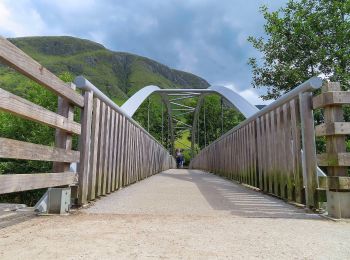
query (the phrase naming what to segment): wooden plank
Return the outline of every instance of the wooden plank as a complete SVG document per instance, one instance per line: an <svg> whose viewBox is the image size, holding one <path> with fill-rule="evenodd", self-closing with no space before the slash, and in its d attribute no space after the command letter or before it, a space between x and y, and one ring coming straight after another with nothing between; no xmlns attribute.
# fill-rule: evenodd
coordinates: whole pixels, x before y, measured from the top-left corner
<svg viewBox="0 0 350 260"><path fill-rule="evenodd" d="M326 106L335 105L339 105L350 104L350 92L346 91L332 91L330 92L326 92L319 95L313 98L313 107L314 109L321 108Z"/></svg>
<svg viewBox="0 0 350 260"><path fill-rule="evenodd" d="M129 152L128 139L129 129L128 122L129 122L125 117L124 124L124 136L123 153L122 172L122 187L126 186L127 185L128 163L128 156L129 158L128 150Z"/></svg>
<svg viewBox="0 0 350 260"><path fill-rule="evenodd" d="M263 190L267 192L268 190L268 184L267 180L268 172L268 161L267 163L268 157L268 147L267 138L266 123L267 125L266 119L266 115L260 117L261 121L262 137L262 154L263 172Z"/></svg>
<svg viewBox="0 0 350 260"><path fill-rule="evenodd" d="M288 165L290 158L287 157L288 150L287 152L288 146L285 144L287 143L286 138L287 137L286 132L286 119L287 121L286 112L286 108L283 104L281 107L281 128L280 137L281 153L281 157L280 157L282 164L281 163L280 182L280 190L281 196L282 198L287 199L286 186L287 188L287 177Z"/></svg>
<svg viewBox="0 0 350 260"><path fill-rule="evenodd" d="M78 201L78 205L83 205L87 203L88 186L89 178L90 156L91 128L92 121L93 99L93 91L85 91L84 96L84 108L82 112L82 123L81 121L82 129L82 133L79 140L80 160L78 167L79 178Z"/></svg>
<svg viewBox="0 0 350 260"><path fill-rule="evenodd" d="M119 115L118 137L118 145L117 152L118 150L117 157L117 170L116 187L118 190L121 186L122 180L122 168L123 158L124 132L124 115L120 114Z"/></svg>
<svg viewBox="0 0 350 260"><path fill-rule="evenodd" d="M43 161L66 162L79 162L80 152L78 151L69 150L41 145L19 141L11 139L4 138L0 138L0 158L22 159L27 160L39 160Z"/></svg>
<svg viewBox="0 0 350 260"><path fill-rule="evenodd" d="M271 135L271 146L270 150L272 151L271 156L271 168L272 170L270 175L271 179L270 181L271 189L271 193L277 195L278 186L277 185L277 171L276 167L277 163L277 152L276 154L277 148L277 141L276 136L277 138L276 129L276 112L277 111L273 110L270 113L270 119L271 127L270 125Z"/></svg>
<svg viewBox="0 0 350 260"><path fill-rule="evenodd" d="M111 110L110 115L110 122L111 120L110 127L109 143L109 147L108 154L109 152L108 161L108 166L107 185L107 193L110 193L112 189L112 180L113 182L112 176L114 169L111 167L113 167L114 153L113 154L114 146L114 139L115 131L114 133L115 121L115 112L112 108Z"/></svg>
<svg viewBox="0 0 350 260"><path fill-rule="evenodd" d="M319 184L319 188L323 189L327 189L328 185L327 184L327 176L318 176Z"/></svg>
<svg viewBox="0 0 350 260"><path fill-rule="evenodd" d="M134 181L134 163L135 159L134 148L134 126L132 123L130 126L130 182L128 183L132 184Z"/></svg>
<svg viewBox="0 0 350 260"><path fill-rule="evenodd" d="M0 60L11 67L38 83L44 86L58 95L65 98L69 100L76 105L80 107L84 107L84 100L82 96L73 90L65 83L52 73L45 68L3 37L0 37Z"/></svg>
<svg viewBox="0 0 350 260"><path fill-rule="evenodd" d="M123 186L124 172L125 148L126 129L126 120L124 115L121 115L121 130L120 128L121 134L120 145L118 149L120 151L120 155L118 156L119 168L118 166L119 178L119 183L118 188L124 187Z"/></svg>
<svg viewBox="0 0 350 260"><path fill-rule="evenodd" d="M98 160L98 148L99 144L100 124L100 101L98 98L94 98L93 103L92 129L91 140L90 164L90 169L88 187L88 200L90 201L95 199L96 197L97 180L96 178L97 174Z"/></svg>
<svg viewBox="0 0 350 260"><path fill-rule="evenodd" d="M104 151L104 156L103 160L104 160L103 164L102 181L102 195L105 195L107 190L108 166L109 168L109 150L110 142L109 144L110 132L110 122L111 124L110 115L111 109L107 104L106 111L105 129L104 144L105 142Z"/></svg>
<svg viewBox="0 0 350 260"><path fill-rule="evenodd" d="M281 190L282 184L281 180L282 178L282 174L284 167L284 146L282 145L283 129L282 124L283 120L282 116L281 107L277 107L276 110L276 153L277 157L276 174L276 184L277 188L276 195L282 197L282 188Z"/></svg>
<svg viewBox="0 0 350 260"><path fill-rule="evenodd" d="M96 192L97 196L101 196L102 194L102 178L104 166L105 148L105 127L106 107L105 103L101 101L100 104L100 128L99 141L98 156L97 177L97 187Z"/></svg>
<svg viewBox="0 0 350 260"><path fill-rule="evenodd" d="M312 93L307 92L299 95L301 121L302 137L302 142L303 154L305 165L305 174L307 178L305 183L307 187L306 190L306 205L311 208L316 207L316 199L314 195L318 185L317 180L317 174L316 149L314 129L314 121L312 105Z"/></svg>
<svg viewBox="0 0 350 260"><path fill-rule="evenodd" d="M268 179L267 177L268 185L268 192L272 194L273 184L273 152L274 154L273 145L273 138L271 128L271 119L272 114L271 113L267 113L266 116L266 127L267 151L267 164L268 168L267 173Z"/></svg>
<svg viewBox="0 0 350 260"><path fill-rule="evenodd" d="M63 130L70 133L79 134L81 133L81 129L80 124L75 122L72 120L60 115L53 112L33 103L15 95L0 88L0 110L2 110L19 116L26 119L45 124L49 126Z"/></svg>
<svg viewBox="0 0 350 260"><path fill-rule="evenodd" d="M256 119L257 131L257 143L258 161L258 188L261 190L263 190L263 172L262 174L263 169L263 165L262 160L263 160L262 155L263 149L262 151L262 147L261 124L261 120L259 117Z"/></svg>
<svg viewBox="0 0 350 260"><path fill-rule="evenodd" d="M125 168L125 186L129 185L130 183L130 173L131 151L130 153L131 149L131 125L129 120L126 120L126 156L125 161L126 159Z"/></svg>
<svg viewBox="0 0 350 260"><path fill-rule="evenodd" d="M253 175L254 173L253 180L253 185L254 187L258 187L258 174L257 157L258 153L257 148L257 136L256 121L253 121L252 124L252 135L253 141L252 145L253 161L253 168L254 170Z"/></svg>
<svg viewBox="0 0 350 260"><path fill-rule="evenodd" d="M316 126L315 128L316 136L320 136L339 135L350 135L350 122L330 122L328 123L324 123Z"/></svg>
<svg viewBox="0 0 350 260"><path fill-rule="evenodd" d="M138 127L137 129L137 144L136 148L137 154L136 166L137 172L137 181L138 181L142 180L141 173L142 164L141 163L141 159L142 155L140 147L141 145L141 136L140 138L141 131Z"/></svg>
<svg viewBox="0 0 350 260"><path fill-rule="evenodd" d="M292 154L293 160L293 171L294 179L295 195L295 199L297 203L302 203L302 198L303 184L302 180L301 161L300 155L301 151L300 142L301 144L300 133L300 128L298 127L300 120L300 116L297 104L297 100L294 99L290 101L291 117L292 132L293 148L293 156Z"/></svg>
<svg viewBox="0 0 350 260"><path fill-rule="evenodd" d="M328 176L327 179L327 185L329 190L334 191L349 191L350 189L350 177L346 176Z"/></svg>
<svg viewBox="0 0 350 260"><path fill-rule="evenodd" d="M57 173L46 173L24 174L12 174L0 175L0 194L30 190L45 188L59 186L70 185L76 183L77 180L76 173L72 172L61 172Z"/></svg>
<svg viewBox="0 0 350 260"><path fill-rule="evenodd" d="M115 191L116 189L116 180L117 166L116 168L117 162L118 136L119 133L118 128L119 122L118 124L119 116L118 112L114 111L114 123L113 140L112 166L111 191Z"/></svg>
<svg viewBox="0 0 350 260"><path fill-rule="evenodd" d="M292 152L291 131L291 120L289 103L287 103L283 105L284 126L285 142L285 167L286 165L284 176L286 179L287 199L292 202L293 195L292 197L293 186L292 182L293 176L292 168L293 168Z"/></svg>
<svg viewBox="0 0 350 260"><path fill-rule="evenodd" d="M317 155L317 162L319 166L335 167L342 166L350 166L350 153L323 153Z"/></svg>

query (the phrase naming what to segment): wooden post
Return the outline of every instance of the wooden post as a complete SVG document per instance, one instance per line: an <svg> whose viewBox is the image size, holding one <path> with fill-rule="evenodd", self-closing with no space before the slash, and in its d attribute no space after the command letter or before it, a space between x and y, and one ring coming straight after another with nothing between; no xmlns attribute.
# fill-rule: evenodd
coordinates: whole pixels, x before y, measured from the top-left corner
<svg viewBox="0 0 350 260"><path fill-rule="evenodd" d="M317 126L316 131L317 136L326 136L326 153L317 155L320 166L326 166L327 170L327 209L330 216L337 218L350 218L350 178L347 173L350 162L350 154L346 152L345 136L350 134L350 124L344 121L342 104L349 104L349 92L342 92L338 82L327 82L322 88L322 94L314 98L314 107L324 107L324 124Z"/></svg>
<svg viewBox="0 0 350 260"><path fill-rule="evenodd" d="M326 153L331 155L341 153L345 153L346 151L345 139L345 135L326 135ZM331 125L335 122L344 122L343 112L342 105L332 105L324 107L324 121L325 125ZM327 176L347 176L347 166L342 166L338 165L336 166L327 166ZM339 82L327 82L322 88L322 92L341 91Z"/></svg>
<svg viewBox="0 0 350 260"><path fill-rule="evenodd" d="M79 178L78 199L78 204L83 205L87 203L87 199L89 174L89 167L90 151L91 129L92 116L93 98L93 91L85 91L84 96L84 108L82 112L82 119L81 121L82 131L79 142L80 158L80 162L78 167L79 171Z"/></svg>
<svg viewBox="0 0 350 260"><path fill-rule="evenodd" d="M72 147L72 135L60 129L56 129L55 134L55 146L59 148L70 150ZM67 99L60 97L58 97L58 106L57 113L73 121L74 115L74 105L70 104L70 103ZM69 171L70 165L70 163L57 162L53 162L53 171L56 172L60 172ZM72 82L70 86L75 91L76 87Z"/></svg>
<svg viewBox="0 0 350 260"><path fill-rule="evenodd" d="M312 103L312 92L307 92L299 94L301 123L302 143L304 161L303 170L306 174L306 180L303 181L306 186L305 193L306 191L306 203L307 207L312 208L316 207L315 193L318 186L317 172L316 149L315 140L314 121Z"/></svg>
<svg viewBox="0 0 350 260"><path fill-rule="evenodd" d="M55 134L55 146L62 149L71 150L72 148L72 134L66 132L60 129L56 129ZM69 102L66 98L58 97L58 106L57 113L67 118L73 122L74 116L74 105ZM53 172L66 172L70 170L70 163L60 162L53 162ZM71 197L73 201L73 204L77 203L77 196L78 198L77 189L77 185L72 186ZM74 90L76 89L75 84L70 83L70 88Z"/></svg>

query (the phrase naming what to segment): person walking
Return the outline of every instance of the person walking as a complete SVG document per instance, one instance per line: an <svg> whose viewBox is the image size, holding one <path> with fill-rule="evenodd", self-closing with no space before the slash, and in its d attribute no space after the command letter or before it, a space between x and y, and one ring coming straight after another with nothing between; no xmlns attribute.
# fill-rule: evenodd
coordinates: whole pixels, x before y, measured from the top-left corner
<svg viewBox="0 0 350 260"><path fill-rule="evenodd" d="M176 149L175 155L177 168L181 168L181 163L183 159L182 159L183 157L181 152L180 149Z"/></svg>

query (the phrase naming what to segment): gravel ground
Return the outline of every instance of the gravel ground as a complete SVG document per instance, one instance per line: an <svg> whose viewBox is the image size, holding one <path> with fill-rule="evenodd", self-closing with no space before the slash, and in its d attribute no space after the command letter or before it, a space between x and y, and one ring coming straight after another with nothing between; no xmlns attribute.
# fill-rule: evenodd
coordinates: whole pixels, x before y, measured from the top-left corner
<svg viewBox="0 0 350 260"><path fill-rule="evenodd" d="M0 230L0 259L47 259L52 258L75 259L243 259L350 259L350 223L330 221L279 200L215 176L198 171L178 170L169 170L102 198L88 208L67 216L39 217Z"/></svg>

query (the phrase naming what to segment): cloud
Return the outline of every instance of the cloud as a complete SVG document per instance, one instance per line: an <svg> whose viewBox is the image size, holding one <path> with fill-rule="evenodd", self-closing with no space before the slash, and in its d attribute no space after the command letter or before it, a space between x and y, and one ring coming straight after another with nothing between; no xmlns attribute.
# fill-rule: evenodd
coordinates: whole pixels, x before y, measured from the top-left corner
<svg viewBox="0 0 350 260"><path fill-rule="evenodd" d="M263 35L263 18L258 11L259 6L265 3L274 9L282 5L286 0L280 1L269 1L223 0L219 1L211 0L137 0L133 1L115 0L62 0L58 1L40 0L1 0L0 5L0 33L6 37L36 35L71 35L96 41L113 50L130 52L149 57L174 68L191 72L204 78L211 83L222 82L231 82L239 92L250 88L251 73L247 63L248 58L257 55L256 51L247 43L246 38L250 35ZM262 94L264 89L244 93L253 99L254 95Z"/></svg>
<svg viewBox="0 0 350 260"><path fill-rule="evenodd" d="M27 0L21 0L11 1L5 0L0 2L0 34L6 37L18 37L36 35L58 35L62 33L60 26L50 26L43 18L40 10L39 10L33 6L31 1Z"/></svg>
<svg viewBox="0 0 350 260"><path fill-rule="evenodd" d="M251 104L256 105L267 105L271 103L273 102L270 99L269 101L263 100L260 97L260 95L256 89L246 88L248 89L241 90L237 88L234 84L230 83L225 83L227 84L219 84L217 85L222 85L226 87L231 89L239 94L251 103Z"/></svg>

